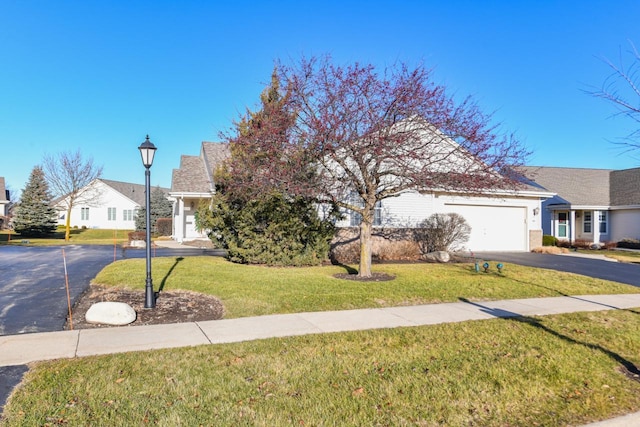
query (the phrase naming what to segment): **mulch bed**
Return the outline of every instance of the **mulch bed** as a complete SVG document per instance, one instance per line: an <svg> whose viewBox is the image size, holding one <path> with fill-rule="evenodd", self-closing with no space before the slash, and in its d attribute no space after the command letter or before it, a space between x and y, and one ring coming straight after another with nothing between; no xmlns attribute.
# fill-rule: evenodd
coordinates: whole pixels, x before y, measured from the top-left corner
<svg viewBox="0 0 640 427"><path fill-rule="evenodd" d="M222 319L224 315L224 308L222 302L217 297L188 291L164 291L159 293L155 308L149 309L144 309L145 291L91 285L89 289L81 296L72 308L72 323L68 318L64 329L82 329L112 327L114 325L95 324L85 321L85 315L87 311L94 303L107 301L112 302L122 302L131 306L137 314L136 320L132 323L123 327L146 325L191 322Z"/></svg>

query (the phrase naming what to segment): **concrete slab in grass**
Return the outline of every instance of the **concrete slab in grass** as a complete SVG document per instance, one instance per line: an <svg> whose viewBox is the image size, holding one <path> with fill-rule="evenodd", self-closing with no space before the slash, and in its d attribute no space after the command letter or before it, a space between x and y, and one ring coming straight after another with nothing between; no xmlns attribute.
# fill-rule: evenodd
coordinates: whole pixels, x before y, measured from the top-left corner
<svg viewBox="0 0 640 427"><path fill-rule="evenodd" d="M407 326L427 325L454 322L460 322L470 320L478 320L494 318L495 316L482 311L480 308L464 303L446 303L442 304L423 305L415 306L392 307L380 309L403 319L408 322Z"/></svg>
<svg viewBox="0 0 640 427"><path fill-rule="evenodd" d="M413 323L383 309L360 309L356 310L350 310L330 312L316 312L300 313L299 316L315 326L322 332L336 332L397 327L410 326L416 326Z"/></svg>
<svg viewBox="0 0 640 427"><path fill-rule="evenodd" d="M0 336L0 366L8 366L24 364L35 361L50 360L62 358L73 358L76 353L79 331L61 331L57 332L38 333L15 335Z"/></svg>
<svg viewBox="0 0 640 427"><path fill-rule="evenodd" d="M201 345L210 343L196 323L179 323L177 324L152 325L116 328L92 329L82 330L79 336L77 353L78 357L134 351L139 351Z"/></svg>
<svg viewBox="0 0 640 427"><path fill-rule="evenodd" d="M283 314L281 315L271 315L248 318L227 319L210 321L199 322L198 324L211 342L212 343L226 343L246 341L249 340L310 334L323 332L298 314Z"/></svg>

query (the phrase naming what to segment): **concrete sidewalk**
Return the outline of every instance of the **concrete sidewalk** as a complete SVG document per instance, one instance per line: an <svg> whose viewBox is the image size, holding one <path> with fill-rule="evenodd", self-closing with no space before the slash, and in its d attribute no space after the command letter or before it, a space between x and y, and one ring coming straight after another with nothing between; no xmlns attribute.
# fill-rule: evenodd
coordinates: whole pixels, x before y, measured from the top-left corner
<svg viewBox="0 0 640 427"><path fill-rule="evenodd" d="M158 349L237 342L259 339L321 333L413 326L521 316L545 315L583 311L594 311L640 307L640 294L624 294L620 295L594 295L491 301L479 303L465 302L327 312L312 312L173 324L106 328L0 336L0 366L20 365L35 361Z"/></svg>
<svg viewBox="0 0 640 427"><path fill-rule="evenodd" d="M335 332L401 327L407 327L474 320L606 310L640 307L640 294L621 294L617 295L594 295L523 299L480 302L464 302L326 312L313 312L208 321L204 322L77 330L46 333L0 336L0 367L20 365L37 361L169 348L228 343L269 338ZM591 427L607 427L640 425L640 412L594 424Z"/></svg>

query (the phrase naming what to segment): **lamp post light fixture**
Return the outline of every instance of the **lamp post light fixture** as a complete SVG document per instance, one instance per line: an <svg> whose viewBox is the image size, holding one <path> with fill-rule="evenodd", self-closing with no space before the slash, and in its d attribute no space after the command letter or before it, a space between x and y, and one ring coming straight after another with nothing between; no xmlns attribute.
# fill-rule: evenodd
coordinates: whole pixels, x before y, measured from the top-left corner
<svg viewBox="0 0 640 427"><path fill-rule="evenodd" d="M150 219L150 168L152 165L155 153L157 149L153 143L149 139L148 134L145 141L138 147L142 158L142 162L145 168L145 194L146 222L146 274L145 299L144 308L154 308L156 300L152 282L151 271L151 248Z"/></svg>

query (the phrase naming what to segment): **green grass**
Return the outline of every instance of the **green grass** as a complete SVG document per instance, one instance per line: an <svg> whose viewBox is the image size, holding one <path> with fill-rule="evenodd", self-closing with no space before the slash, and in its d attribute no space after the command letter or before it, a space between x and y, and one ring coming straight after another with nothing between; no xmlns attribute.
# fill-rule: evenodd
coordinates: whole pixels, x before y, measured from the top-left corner
<svg viewBox="0 0 640 427"><path fill-rule="evenodd" d="M640 410L640 382L624 373L640 365L640 311L622 310L527 318L490 320L419 327L306 336L34 363L6 406L1 426L83 425L236 426L281 426L290 425L545 426L578 425ZM336 279L333 275L347 271L348 267L271 268L233 264L219 257L154 258L154 286L163 290L186 289L219 296L227 309L227 317L452 301L500 299L585 294L636 293L638 288L572 274L506 264L501 275L493 267L489 273L476 273L471 264L376 264L373 270L397 276L389 282L360 282ZM145 259L118 261L104 269L93 282L110 286L144 288Z"/></svg>
<svg viewBox="0 0 640 427"><path fill-rule="evenodd" d="M419 426L553 426L578 425L640 410L640 383L623 375L624 366L640 365L640 313L635 311L605 311L519 319L501 319L420 327L272 339L225 345L207 346L36 363L32 365L22 386L18 388L5 408L3 426L81 425L236 426L414 425Z"/></svg>
<svg viewBox="0 0 640 427"><path fill-rule="evenodd" d="M95 245L113 245L114 243L119 245L128 242L128 233L134 230L93 229L86 229L74 228L70 230L70 239L67 243L64 238L65 234L64 228L59 227L55 233L50 237L45 238L27 237L23 237L13 232L5 231L0 231L0 245L8 244L15 245L45 246L54 245L76 244Z"/></svg>
<svg viewBox="0 0 640 427"><path fill-rule="evenodd" d="M619 250L582 250L582 249L578 251L581 253L595 255L603 255L610 258L615 259L621 262L636 263L640 263L640 252Z"/></svg>
<svg viewBox="0 0 640 427"><path fill-rule="evenodd" d="M271 314L407 305L456 301L466 298L474 301L571 295L627 293L639 293L640 288L572 274L507 264L500 275L493 267L489 273L476 273L471 264L374 264L374 270L395 275L395 280L384 282L360 282L337 279L333 275L346 272L346 267L332 266L297 268L282 268L240 265L215 257L190 257L186 258L154 258L152 264L154 289L168 290L185 289L218 296L224 304L227 318ZM116 262L107 267L94 279L94 283L102 285L144 289L146 271L144 259L130 259Z"/></svg>

